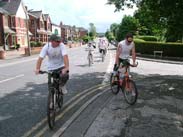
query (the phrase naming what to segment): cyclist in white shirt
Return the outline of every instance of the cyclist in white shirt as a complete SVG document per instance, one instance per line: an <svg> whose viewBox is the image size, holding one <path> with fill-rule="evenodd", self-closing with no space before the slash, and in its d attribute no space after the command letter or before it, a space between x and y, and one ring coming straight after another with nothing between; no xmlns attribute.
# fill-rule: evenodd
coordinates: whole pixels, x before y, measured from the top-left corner
<svg viewBox="0 0 183 137"><path fill-rule="evenodd" d="M133 41L133 35L130 33L129 32L126 36L125 40L123 40L120 42L119 43L117 49L115 63L118 67L121 62L124 63L128 63L125 61L129 61L130 54L131 56L132 54L133 65L137 65L135 63L136 59L136 56L135 45Z"/></svg>
<svg viewBox="0 0 183 137"><path fill-rule="evenodd" d="M62 81L61 82L60 87L62 90L63 94L66 94L67 92L65 85L69 77L69 73L68 75L69 69L69 61L68 56L67 54L65 45L61 42L61 37L54 34L50 36L49 41L47 44L45 44L40 53L39 57L37 61L35 73L38 74L40 74L39 73L43 59L47 56L48 57L48 61L47 68L48 66L48 71L60 71L60 76Z"/></svg>
<svg viewBox="0 0 183 137"><path fill-rule="evenodd" d="M98 47L99 45L99 52L102 53L103 52L105 56L107 49L107 43L104 39L100 39L99 42Z"/></svg>

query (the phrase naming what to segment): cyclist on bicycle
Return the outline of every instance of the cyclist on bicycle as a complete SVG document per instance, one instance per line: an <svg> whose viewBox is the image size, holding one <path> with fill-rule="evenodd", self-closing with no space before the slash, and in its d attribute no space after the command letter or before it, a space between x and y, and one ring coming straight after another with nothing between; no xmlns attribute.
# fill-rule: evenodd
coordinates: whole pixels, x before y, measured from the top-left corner
<svg viewBox="0 0 183 137"><path fill-rule="evenodd" d="M104 56L106 54L108 45L106 41L104 39L100 39L98 45L100 54L101 53L103 52Z"/></svg>
<svg viewBox="0 0 183 137"><path fill-rule="evenodd" d="M116 53L115 63L114 67L114 71L117 71L119 67L122 68L127 65L129 64L129 59L130 55L132 55L133 65L133 66L137 66L136 62L135 64L136 60L136 56L135 45L133 41L133 35L130 33L127 34L125 39L119 42Z"/></svg>
<svg viewBox="0 0 183 137"><path fill-rule="evenodd" d="M47 56L48 57L48 61L47 68L48 66L48 71L59 71L60 73L60 78L61 80L59 88L63 92L61 93L66 94L67 92L65 85L67 81L69 78L69 73L68 75L69 69L69 61L65 45L61 42L61 37L54 34L50 36L49 41L47 44L45 44L40 53L38 60L37 59L35 74L39 74L39 73L43 59Z"/></svg>
<svg viewBox="0 0 183 137"><path fill-rule="evenodd" d="M92 59L92 65L93 63L93 52L91 52L95 49L93 48L96 48L94 44L92 42L88 42L87 48L88 52L88 54L87 58L89 58L90 54Z"/></svg>

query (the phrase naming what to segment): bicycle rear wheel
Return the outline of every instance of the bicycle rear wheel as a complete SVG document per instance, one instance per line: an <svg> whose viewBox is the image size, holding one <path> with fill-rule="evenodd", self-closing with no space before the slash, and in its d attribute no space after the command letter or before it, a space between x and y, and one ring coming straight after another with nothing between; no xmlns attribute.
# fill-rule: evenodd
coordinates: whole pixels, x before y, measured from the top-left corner
<svg viewBox="0 0 183 137"><path fill-rule="evenodd" d="M111 90L113 94L118 94L119 90L119 88L118 81L116 81L114 80L114 76L113 75L115 74L111 73L110 80L110 84Z"/></svg>
<svg viewBox="0 0 183 137"><path fill-rule="evenodd" d="M102 58L102 62L104 62L104 55L105 57L103 50L102 52L102 56L101 54Z"/></svg>
<svg viewBox="0 0 183 137"><path fill-rule="evenodd" d="M56 112L55 99L56 99L55 96L55 92L53 90L55 89L53 89L49 91L48 95L47 110L47 116L48 124L50 129L54 129L53 128L55 124L55 118Z"/></svg>
<svg viewBox="0 0 183 137"><path fill-rule="evenodd" d="M123 87L122 88L124 95L124 97L127 103L131 105L135 104L137 100L138 94L137 88L135 82L133 80L130 80L126 81L125 80ZM129 85L128 87L124 85L127 85L126 82L128 82L128 86Z"/></svg>
<svg viewBox="0 0 183 137"><path fill-rule="evenodd" d="M90 55L88 56L89 66L91 66L92 62L92 56Z"/></svg>

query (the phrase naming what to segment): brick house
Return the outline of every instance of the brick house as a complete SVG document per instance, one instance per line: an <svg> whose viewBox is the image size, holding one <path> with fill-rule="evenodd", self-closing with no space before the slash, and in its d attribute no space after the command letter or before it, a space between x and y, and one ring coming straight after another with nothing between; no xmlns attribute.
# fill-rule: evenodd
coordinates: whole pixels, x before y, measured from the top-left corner
<svg viewBox="0 0 183 137"><path fill-rule="evenodd" d="M29 21L29 29L32 34L33 34L30 39L31 41L35 41L45 43L49 40L48 39L49 35L51 35L51 21L48 14L44 14L43 15L42 10L38 11L28 11L29 17L30 18Z"/></svg>
<svg viewBox="0 0 183 137"><path fill-rule="evenodd" d="M49 37L52 33L51 30L52 32L51 25L51 20L49 14L42 14L42 11L28 11L29 19L29 29L32 34L33 34L30 39L31 41L35 41L45 43L47 42Z"/></svg>
<svg viewBox="0 0 183 137"><path fill-rule="evenodd" d="M4 47L5 50L9 50L10 48L16 46L14 45L19 44L21 49L22 48L28 46L28 35L27 22L28 18L26 9L22 1L23 0L1 0L1 10L3 10L7 12L8 13L2 12L1 12L0 16L2 24L1 26L1 30L3 26L3 28L1 38L1 42L0 42Z"/></svg>
<svg viewBox="0 0 183 137"><path fill-rule="evenodd" d="M79 31L79 38L81 38L86 35L88 34L88 30L82 27L78 27Z"/></svg>

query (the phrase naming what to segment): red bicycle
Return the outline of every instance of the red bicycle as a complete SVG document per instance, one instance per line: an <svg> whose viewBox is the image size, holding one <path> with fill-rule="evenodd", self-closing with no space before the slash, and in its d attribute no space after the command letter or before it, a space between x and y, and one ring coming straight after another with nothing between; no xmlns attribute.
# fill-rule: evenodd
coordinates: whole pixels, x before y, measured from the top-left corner
<svg viewBox="0 0 183 137"><path fill-rule="evenodd" d="M121 90L123 92L124 96L125 99L128 104L132 105L136 103L138 97L138 93L137 88L135 83L132 79L129 74L129 67L137 67L138 63L135 65L133 65L129 63L127 65L123 66L123 67L118 69L117 74L112 73L110 78L110 82L111 90L113 94L119 94L117 93Z"/></svg>

